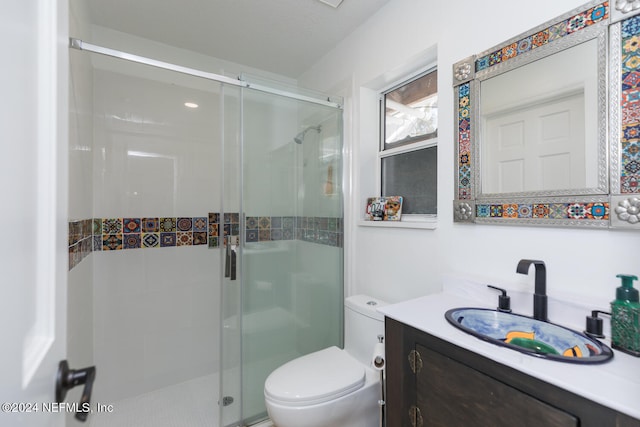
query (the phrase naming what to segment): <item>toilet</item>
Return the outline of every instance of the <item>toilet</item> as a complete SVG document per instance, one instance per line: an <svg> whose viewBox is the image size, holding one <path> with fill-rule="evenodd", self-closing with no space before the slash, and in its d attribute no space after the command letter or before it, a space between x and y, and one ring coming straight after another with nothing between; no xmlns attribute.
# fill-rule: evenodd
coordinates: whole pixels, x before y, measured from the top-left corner
<svg viewBox="0 0 640 427"><path fill-rule="evenodd" d="M379 300L365 295L356 295L345 299L345 350L334 346L295 359L281 366L271 373L266 380L264 389L266 408L271 419L276 427L376 427L380 425L380 410L378 402L381 395L380 372L373 369L371 365L374 347L378 342L378 335L384 334L384 318L376 309L387 304Z"/></svg>

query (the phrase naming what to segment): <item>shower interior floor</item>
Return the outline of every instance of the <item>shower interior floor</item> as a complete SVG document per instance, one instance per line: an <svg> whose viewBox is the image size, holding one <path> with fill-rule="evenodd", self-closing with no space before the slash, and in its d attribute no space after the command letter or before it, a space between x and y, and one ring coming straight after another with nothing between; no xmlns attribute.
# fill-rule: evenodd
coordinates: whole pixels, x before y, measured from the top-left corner
<svg viewBox="0 0 640 427"><path fill-rule="evenodd" d="M90 415L90 427L218 427L219 408L218 404L219 384L218 374L213 374L188 381L113 403L113 412L94 413Z"/></svg>

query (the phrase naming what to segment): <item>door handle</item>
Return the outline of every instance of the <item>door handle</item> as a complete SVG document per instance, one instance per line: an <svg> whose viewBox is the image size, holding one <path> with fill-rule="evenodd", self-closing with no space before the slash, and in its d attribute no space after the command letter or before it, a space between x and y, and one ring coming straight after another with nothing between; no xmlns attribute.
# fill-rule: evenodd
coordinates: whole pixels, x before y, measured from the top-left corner
<svg viewBox="0 0 640 427"><path fill-rule="evenodd" d="M237 251L234 246L231 250L230 265L231 269L230 276L230 280L236 280L237 259Z"/></svg>
<svg viewBox="0 0 640 427"><path fill-rule="evenodd" d="M228 241L227 242L225 238L226 249L225 247L225 278L229 278L231 274L231 246Z"/></svg>
<svg viewBox="0 0 640 427"><path fill-rule="evenodd" d="M237 266L237 255L239 242L239 238L236 236L227 236L225 240L226 249L225 252L225 278L230 278L230 280L236 280Z"/></svg>
<svg viewBox="0 0 640 427"><path fill-rule="evenodd" d="M84 422L87 418L90 411L90 403L93 384L96 374L96 368L93 366L77 370L69 369L67 360L62 360L59 364L58 371L56 377L56 385L55 394L56 402L62 403L64 400L68 391L78 385L84 384L84 388L82 394L75 416L78 420Z"/></svg>

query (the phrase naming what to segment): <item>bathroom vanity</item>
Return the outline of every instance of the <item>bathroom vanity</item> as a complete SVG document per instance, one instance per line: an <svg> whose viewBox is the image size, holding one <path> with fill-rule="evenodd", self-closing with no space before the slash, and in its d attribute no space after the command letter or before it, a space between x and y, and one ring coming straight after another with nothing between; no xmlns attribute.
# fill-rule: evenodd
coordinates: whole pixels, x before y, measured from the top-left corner
<svg viewBox="0 0 640 427"><path fill-rule="evenodd" d="M386 355L386 427L429 426L511 426L515 425L600 427L605 426L628 427L640 427L640 359L619 352L608 362L601 364L576 364L542 359L483 341L454 328L444 319L444 313L451 308L487 304L471 294L466 298L447 293L445 288L445 292L385 307L379 310L385 315Z"/></svg>

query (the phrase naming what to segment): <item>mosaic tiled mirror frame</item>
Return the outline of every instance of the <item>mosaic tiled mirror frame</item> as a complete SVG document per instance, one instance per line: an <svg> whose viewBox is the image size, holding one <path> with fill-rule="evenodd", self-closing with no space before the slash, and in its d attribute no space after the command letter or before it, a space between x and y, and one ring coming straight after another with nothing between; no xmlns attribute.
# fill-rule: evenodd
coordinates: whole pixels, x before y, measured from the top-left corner
<svg viewBox="0 0 640 427"><path fill-rule="evenodd" d="M640 11L640 0L616 0L612 10L609 2L593 1L482 53L460 61L453 66L456 149L454 212L454 222L599 228L614 227L640 229L640 105L640 17L633 16ZM585 41L591 38L598 38L599 49L609 54L600 60L600 75L605 76L609 66L609 82L603 77L598 90L602 106L599 110L601 135L598 154L604 161L598 171L598 184L596 188L567 194L550 192L496 194L481 194L478 133L479 114L477 110L480 81L489 74L496 74L562 50L577 39Z"/></svg>

